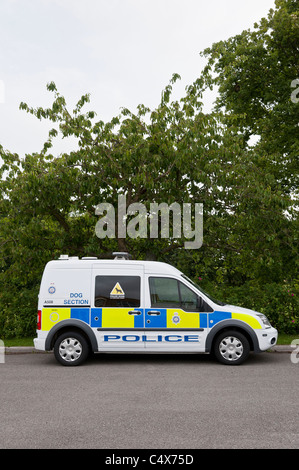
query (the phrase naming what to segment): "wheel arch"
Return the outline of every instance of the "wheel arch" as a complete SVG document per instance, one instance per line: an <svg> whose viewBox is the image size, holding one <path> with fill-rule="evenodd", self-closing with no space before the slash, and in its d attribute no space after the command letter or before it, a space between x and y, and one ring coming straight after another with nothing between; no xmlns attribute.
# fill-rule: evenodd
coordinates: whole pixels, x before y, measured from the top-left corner
<svg viewBox="0 0 299 470"><path fill-rule="evenodd" d="M59 335L69 330L77 331L84 335L87 340L92 351L94 352L98 351L98 347L97 340L93 331L88 324L80 320L74 319L67 320L63 320L58 323L52 327L47 336L45 343L45 350L49 351L53 349L55 341Z"/></svg>
<svg viewBox="0 0 299 470"><path fill-rule="evenodd" d="M214 350L213 349L214 342L219 334L227 330L232 330L238 331L244 335L248 339L251 351L257 352L261 352L257 336L254 330L249 325L242 321L238 320L223 320L215 325L210 331L207 336L206 341L206 352L210 352Z"/></svg>

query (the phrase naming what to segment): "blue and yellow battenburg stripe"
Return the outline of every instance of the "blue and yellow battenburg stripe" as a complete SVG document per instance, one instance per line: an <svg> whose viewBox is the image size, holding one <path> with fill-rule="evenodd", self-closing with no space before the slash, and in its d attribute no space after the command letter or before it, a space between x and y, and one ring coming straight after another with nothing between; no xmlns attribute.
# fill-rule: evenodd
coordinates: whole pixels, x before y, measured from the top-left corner
<svg viewBox="0 0 299 470"><path fill-rule="evenodd" d="M172 328L180 329L183 328L211 328L221 321L229 319L234 319L242 321L248 324L254 329L260 329L262 328L258 320L254 317L247 314L230 312L216 311L209 313L187 312L183 310L170 308L165 309L119 308L63 308L65 307L51 308L47 307L42 309L42 331L49 331L54 325L63 320L72 319L77 319L82 321L95 328ZM156 310L161 313L158 315L148 315L151 310ZM136 315L128 314L133 310L141 313Z"/></svg>
<svg viewBox="0 0 299 470"><path fill-rule="evenodd" d="M91 308L91 316L90 325L91 327L106 328L143 328L143 309L135 308ZM133 311L140 312L140 314L133 315L128 313Z"/></svg>
<svg viewBox="0 0 299 470"><path fill-rule="evenodd" d="M55 308L42 308L42 324L41 326L43 331L49 331L54 325L63 320L71 319L78 319L85 322L89 324L89 308L72 308L59 307Z"/></svg>
<svg viewBox="0 0 299 470"><path fill-rule="evenodd" d="M42 331L49 331L54 325L63 320L72 319L77 319L83 321L92 327L103 328L143 328L143 309L121 308L63 308L65 307L57 308L47 308L42 309ZM132 315L128 314L133 310L140 312L140 315Z"/></svg>

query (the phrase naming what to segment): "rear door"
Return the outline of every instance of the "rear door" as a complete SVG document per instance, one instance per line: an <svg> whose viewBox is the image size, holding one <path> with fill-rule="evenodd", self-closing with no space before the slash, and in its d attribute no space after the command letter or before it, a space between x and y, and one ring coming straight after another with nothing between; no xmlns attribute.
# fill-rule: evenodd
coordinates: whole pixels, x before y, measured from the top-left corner
<svg viewBox="0 0 299 470"><path fill-rule="evenodd" d="M94 330L98 341L99 350L114 350L118 351L123 350L144 350L144 344L142 332L144 326L144 290L143 265L128 266L128 264L116 263L111 266L111 263L106 266L101 263L101 267L94 266L92 270L92 297L91 320L91 326Z"/></svg>
<svg viewBox="0 0 299 470"><path fill-rule="evenodd" d="M198 295L184 283L180 280L172 277L150 275L147 279L149 297L148 301L150 308L145 308L145 328L146 332L145 341L147 351L148 350L191 351L205 351L205 340L207 333L207 313L198 311L200 303Z"/></svg>

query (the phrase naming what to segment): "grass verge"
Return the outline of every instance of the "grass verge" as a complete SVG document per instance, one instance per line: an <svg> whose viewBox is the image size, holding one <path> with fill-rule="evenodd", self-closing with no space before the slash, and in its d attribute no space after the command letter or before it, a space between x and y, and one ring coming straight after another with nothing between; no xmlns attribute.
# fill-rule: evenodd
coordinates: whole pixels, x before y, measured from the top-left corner
<svg viewBox="0 0 299 470"><path fill-rule="evenodd" d="M34 346L32 337L26 337L24 338L17 338L5 339L3 340L5 345L5 347L26 346Z"/></svg>

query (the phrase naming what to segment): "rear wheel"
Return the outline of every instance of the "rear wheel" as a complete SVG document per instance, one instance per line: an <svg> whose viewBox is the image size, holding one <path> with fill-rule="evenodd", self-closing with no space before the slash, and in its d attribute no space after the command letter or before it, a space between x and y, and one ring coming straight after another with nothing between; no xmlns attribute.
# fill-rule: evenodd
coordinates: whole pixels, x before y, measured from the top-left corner
<svg viewBox="0 0 299 470"><path fill-rule="evenodd" d="M83 335L77 332L71 331L61 334L56 340L54 346L54 354L57 361L61 364L65 366L76 366L81 364L85 361L88 356L89 352L89 348L88 343Z"/></svg>
<svg viewBox="0 0 299 470"><path fill-rule="evenodd" d="M218 361L224 364L229 365L238 365L244 362L247 358L250 352L250 346L248 341L246 337L241 333L237 331L231 330L220 333L217 337L214 344L214 354Z"/></svg>

